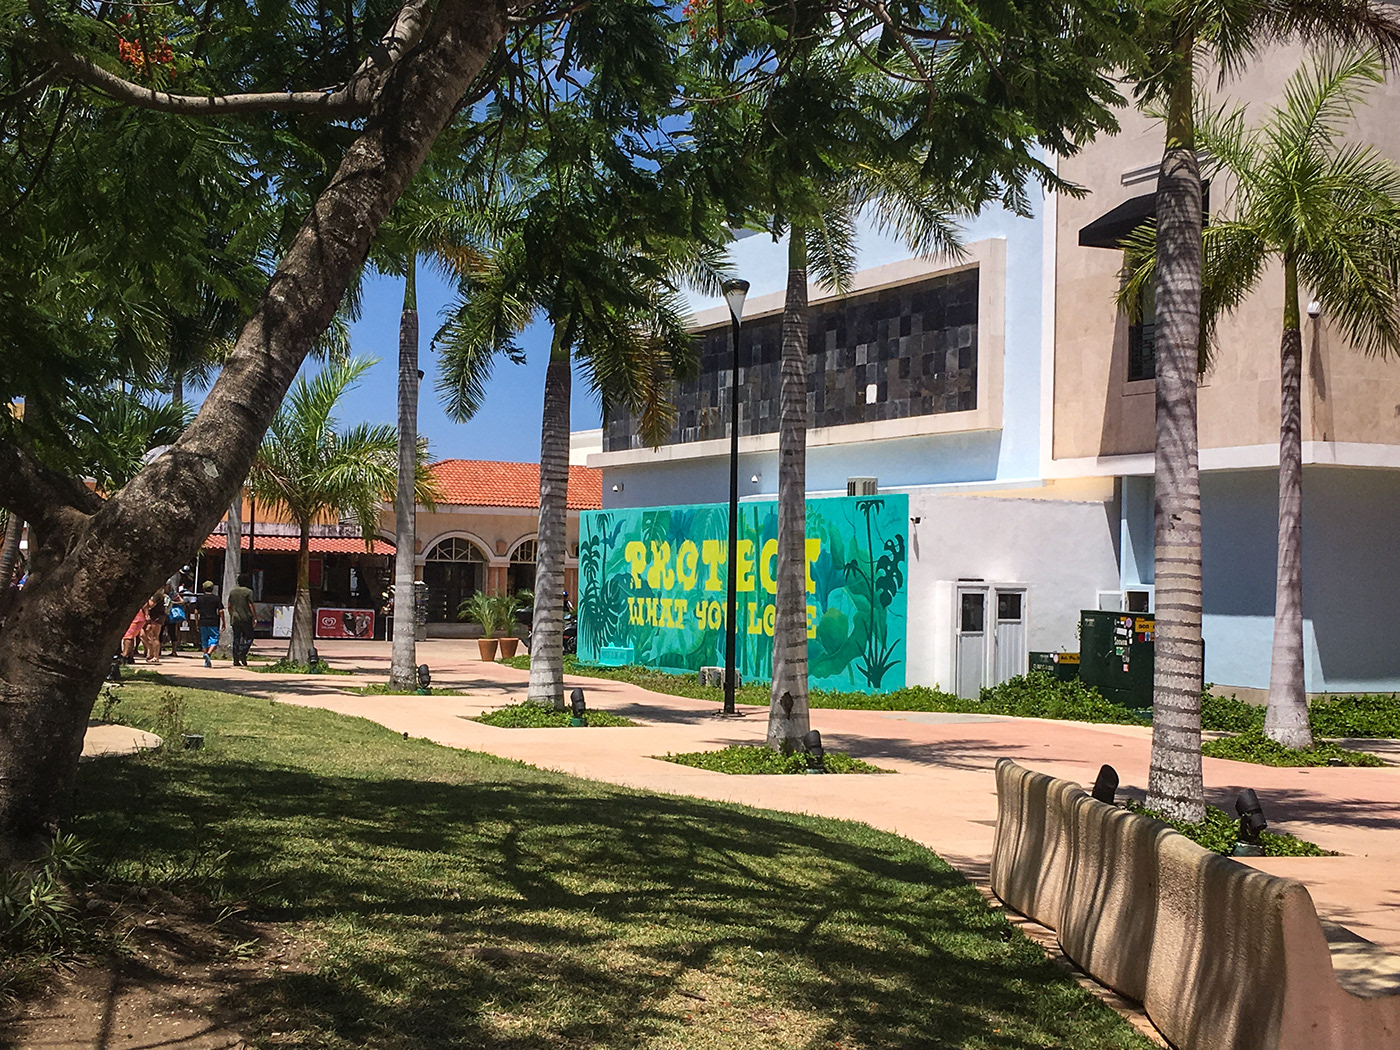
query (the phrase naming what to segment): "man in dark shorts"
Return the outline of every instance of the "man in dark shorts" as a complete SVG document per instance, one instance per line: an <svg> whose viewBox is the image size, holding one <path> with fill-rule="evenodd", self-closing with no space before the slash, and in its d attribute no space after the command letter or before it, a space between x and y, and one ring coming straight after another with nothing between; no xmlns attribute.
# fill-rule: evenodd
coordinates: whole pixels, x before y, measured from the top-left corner
<svg viewBox="0 0 1400 1050"><path fill-rule="evenodd" d="M212 667L211 656L218 643L225 619L223 607L214 591L214 581L206 580L202 586L202 593L197 596L195 603L200 635L200 641L206 667Z"/></svg>
<svg viewBox="0 0 1400 1050"><path fill-rule="evenodd" d="M248 666L247 657L252 645L255 616L253 605L253 594L250 587L251 577L247 574L238 574L237 585L229 591L227 602L228 621L232 632L232 656L234 665Z"/></svg>

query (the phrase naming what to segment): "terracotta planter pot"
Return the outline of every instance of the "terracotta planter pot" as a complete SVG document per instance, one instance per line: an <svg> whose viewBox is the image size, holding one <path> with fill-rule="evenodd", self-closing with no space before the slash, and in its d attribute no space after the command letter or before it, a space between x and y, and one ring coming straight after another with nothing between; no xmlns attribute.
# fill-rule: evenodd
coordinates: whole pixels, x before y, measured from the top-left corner
<svg viewBox="0 0 1400 1050"><path fill-rule="evenodd" d="M479 648L480 659L484 661L494 661L496 657L498 639L483 637L476 640Z"/></svg>
<svg viewBox="0 0 1400 1050"><path fill-rule="evenodd" d="M510 658L515 657L519 643L519 639L512 636L506 636L498 639L502 658Z"/></svg>

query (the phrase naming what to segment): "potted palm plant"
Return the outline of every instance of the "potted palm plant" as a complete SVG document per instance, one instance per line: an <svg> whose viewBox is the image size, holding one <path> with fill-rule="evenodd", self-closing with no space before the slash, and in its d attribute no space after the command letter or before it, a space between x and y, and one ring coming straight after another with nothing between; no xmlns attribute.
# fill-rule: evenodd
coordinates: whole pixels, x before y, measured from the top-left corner
<svg viewBox="0 0 1400 1050"><path fill-rule="evenodd" d="M501 598L502 630L499 640L501 657L510 658L516 655L520 639L515 633L518 627L520 614L524 611L533 609L534 596L532 591L522 589Z"/></svg>
<svg viewBox="0 0 1400 1050"><path fill-rule="evenodd" d="M483 629L483 636L477 639L480 657L483 661L494 661L496 657L498 639L494 636L501 627L499 599L478 591L459 605L459 617L468 621L480 624Z"/></svg>

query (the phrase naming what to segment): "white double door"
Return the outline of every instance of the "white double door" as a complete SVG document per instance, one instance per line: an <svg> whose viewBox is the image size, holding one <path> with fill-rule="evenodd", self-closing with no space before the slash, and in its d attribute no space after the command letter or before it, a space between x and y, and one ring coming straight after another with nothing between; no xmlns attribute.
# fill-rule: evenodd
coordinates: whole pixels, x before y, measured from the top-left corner
<svg viewBox="0 0 1400 1050"><path fill-rule="evenodd" d="M958 696L976 698L984 686L995 685L1027 671L1027 600L1026 586L1019 584L961 583L957 585L954 612L956 679Z"/></svg>

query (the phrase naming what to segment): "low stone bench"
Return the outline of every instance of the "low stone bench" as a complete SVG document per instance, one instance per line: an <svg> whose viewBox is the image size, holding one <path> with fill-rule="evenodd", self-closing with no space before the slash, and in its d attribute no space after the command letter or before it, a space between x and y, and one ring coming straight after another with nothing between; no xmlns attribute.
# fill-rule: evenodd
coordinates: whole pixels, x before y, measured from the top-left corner
<svg viewBox="0 0 1400 1050"><path fill-rule="evenodd" d="M1008 907L1055 931L1066 956L1091 976L1126 997L1142 1003L1149 1018L1174 1046L1191 1050L1400 1050L1400 960L1338 926L1323 927L1305 887L1210 852L1155 819L1095 800L1080 785L1036 773L1003 758L997 765L998 819L991 868L991 888Z"/></svg>

